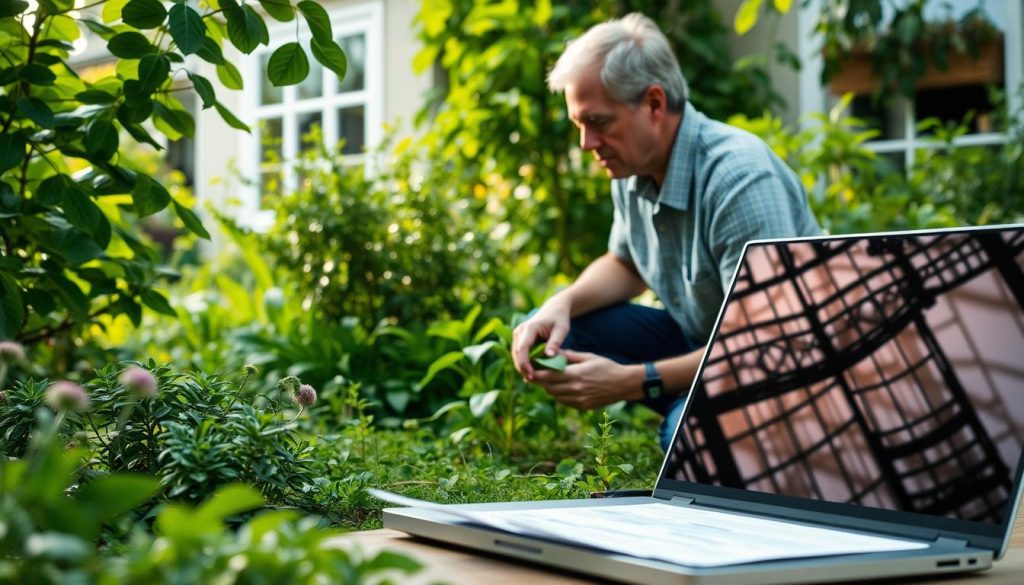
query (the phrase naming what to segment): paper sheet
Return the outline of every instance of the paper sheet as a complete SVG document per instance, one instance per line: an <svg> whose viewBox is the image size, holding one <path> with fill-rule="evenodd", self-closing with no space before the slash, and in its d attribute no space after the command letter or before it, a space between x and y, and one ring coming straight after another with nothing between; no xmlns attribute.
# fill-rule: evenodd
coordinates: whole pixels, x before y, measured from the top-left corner
<svg viewBox="0 0 1024 585"><path fill-rule="evenodd" d="M532 535L638 557L656 559L694 567L711 567L770 560L845 554L925 549L926 543L893 538L880 537L692 507L657 503L606 506L495 511L453 510L449 507L370 489L372 495L390 503L435 509L467 521L523 535Z"/></svg>

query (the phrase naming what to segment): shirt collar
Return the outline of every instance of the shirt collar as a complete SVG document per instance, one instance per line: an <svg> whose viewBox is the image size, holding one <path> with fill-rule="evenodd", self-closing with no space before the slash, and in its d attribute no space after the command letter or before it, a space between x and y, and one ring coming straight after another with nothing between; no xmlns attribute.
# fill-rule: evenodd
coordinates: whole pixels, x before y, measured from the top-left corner
<svg viewBox="0 0 1024 585"><path fill-rule="evenodd" d="M684 106L684 115L677 132L664 181L658 193L653 180L650 176L631 176L626 181L626 189L638 195L684 212L688 210L691 192L689 188L695 167L695 154L693 146L696 142L699 123L697 110L687 101Z"/></svg>

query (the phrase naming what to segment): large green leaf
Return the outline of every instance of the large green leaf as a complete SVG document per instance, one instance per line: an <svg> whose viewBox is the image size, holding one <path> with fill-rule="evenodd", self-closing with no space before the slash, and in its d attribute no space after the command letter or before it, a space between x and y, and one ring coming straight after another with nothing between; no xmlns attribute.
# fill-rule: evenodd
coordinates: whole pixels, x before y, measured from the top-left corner
<svg viewBox="0 0 1024 585"><path fill-rule="evenodd" d="M0 18L5 18L18 15L28 9L29 3L23 0L5 0L0 3Z"/></svg>
<svg viewBox="0 0 1024 585"><path fill-rule="evenodd" d="M25 158L27 142L20 134L8 133L0 134L0 173L19 166Z"/></svg>
<svg viewBox="0 0 1024 585"><path fill-rule="evenodd" d="M236 129L242 130L249 133L251 130L248 125L247 125L239 119L229 110L218 101L214 106L224 121L230 126Z"/></svg>
<svg viewBox="0 0 1024 585"><path fill-rule="evenodd" d="M206 33L206 27L200 15L192 8L185 3L174 5L169 11L168 22L171 35L182 54L187 55L195 53L201 49Z"/></svg>
<svg viewBox="0 0 1024 585"><path fill-rule="evenodd" d="M166 188L157 181L145 175L139 175L132 190L133 204L136 212L141 218L160 211L165 208L169 204L171 197Z"/></svg>
<svg viewBox="0 0 1024 585"><path fill-rule="evenodd" d="M260 5L268 15L281 22L289 22L295 19L295 11L289 0L259 0Z"/></svg>
<svg viewBox="0 0 1024 585"><path fill-rule="evenodd" d="M196 510L196 515L206 520L220 522L232 515L251 510L263 506L265 501L258 491L248 485L240 484L230 484L220 488Z"/></svg>
<svg viewBox="0 0 1024 585"><path fill-rule="evenodd" d="M142 289L140 292L140 297L143 303L150 308L159 313L173 317L177 315L165 297L160 293L151 289Z"/></svg>
<svg viewBox="0 0 1024 585"><path fill-rule="evenodd" d="M294 85L304 80L309 74L309 63L304 51L298 43L293 42L284 44L273 52L267 66L267 75L274 86Z"/></svg>
<svg viewBox="0 0 1024 585"><path fill-rule="evenodd" d="M192 115L187 111L173 107L169 107L157 101L154 101L154 116L153 120L156 127L160 131L164 133L173 141L186 137L192 138L195 134L195 121Z"/></svg>
<svg viewBox="0 0 1024 585"><path fill-rule="evenodd" d="M251 53L261 44L269 44L269 33L263 19L248 5L239 7L225 2L222 6L227 23L228 36L233 45L245 54Z"/></svg>
<svg viewBox="0 0 1024 585"><path fill-rule="evenodd" d="M25 316L23 300L20 288L14 279L4 273L0 273L0 311L0 339L12 339L18 334L23 325Z"/></svg>
<svg viewBox="0 0 1024 585"><path fill-rule="evenodd" d="M242 90L244 87L244 82L241 74L235 65L228 61L226 61L216 67L217 77L226 88L234 90Z"/></svg>
<svg viewBox="0 0 1024 585"><path fill-rule="evenodd" d="M333 34L329 16L326 11L319 3L312 0L303 0L296 5L302 13L312 34L313 38L325 43L329 41L333 41Z"/></svg>
<svg viewBox="0 0 1024 585"><path fill-rule="evenodd" d="M122 10L122 19L124 23L139 29L150 29L158 27L163 23L168 14L166 9L160 0L132 0L127 3Z"/></svg>
<svg viewBox="0 0 1024 585"><path fill-rule="evenodd" d="M61 204L63 209L65 218L72 224L93 235L98 235L102 229L102 223L107 221L103 213L93 201L89 193L69 176L61 174L55 177L63 186L63 196Z"/></svg>
<svg viewBox="0 0 1024 585"><path fill-rule="evenodd" d="M200 75L188 72L188 76L193 84L193 88L203 102L202 109L207 109L216 105L216 96L214 88L211 82L204 77Z"/></svg>
<svg viewBox="0 0 1024 585"><path fill-rule="evenodd" d="M215 65L219 65L225 62L222 49L216 41L208 35L204 37L203 42L200 48L196 53L199 57L208 62Z"/></svg>
<svg viewBox="0 0 1024 585"><path fill-rule="evenodd" d="M40 126L47 129L52 128L54 123L54 113L47 104L37 97L23 97L18 100L17 105L19 112Z"/></svg>
<svg viewBox="0 0 1024 585"><path fill-rule="evenodd" d="M107 104L115 102L117 98L113 95L104 91L96 89L89 89L78 93L74 96L76 100L88 105Z"/></svg>
<svg viewBox="0 0 1024 585"><path fill-rule="evenodd" d="M47 66L36 63L31 63L23 66L18 69L18 79L34 85L48 86L53 85L56 79L56 74Z"/></svg>
<svg viewBox="0 0 1024 585"><path fill-rule="evenodd" d="M88 318L89 300L77 285L62 275L52 272L48 272L47 277L54 286L56 290L57 295L61 300L64 306L74 318L77 322L85 322Z"/></svg>
<svg viewBox="0 0 1024 585"><path fill-rule="evenodd" d="M156 91L168 79L170 71L170 61L166 55L158 54L147 54L142 57L139 64L138 72L139 92L146 95L149 95Z"/></svg>
<svg viewBox="0 0 1024 585"><path fill-rule="evenodd" d="M89 155L90 160L97 162L105 162L110 160L117 151L119 146L119 132L115 125L107 120L97 119L91 123L85 137L84 144Z"/></svg>
<svg viewBox="0 0 1024 585"><path fill-rule="evenodd" d="M337 75L339 80L343 80L347 72L347 57L342 49L337 43L330 39L325 42L315 38L311 40L311 51L315 59L325 67L333 72Z"/></svg>
<svg viewBox="0 0 1024 585"><path fill-rule="evenodd" d="M210 235L202 224L198 217L190 210L172 199L175 211L187 228L195 234L205 239L210 240Z"/></svg>
<svg viewBox="0 0 1024 585"><path fill-rule="evenodd" d="M120 32L109 40L107 46L109 51L116 57L124 59L139 59L146 54L154 52L157 50L143 34L135 31Z"/></svg>
<svg viewBox="0 0 1024 585"><path fill-rule="evenodd" d="M427 372L417 385L421 387L426 385L439 373L452 367L464 359L464 354L460 351L452 351L441 356L430 365Z"/></svg>
<svg viewBox="0 0 1024 585"><path fill-rule="evenodd" d="M100 246L95 237L79 229L65 229L53 233L48 242L66 261L70 266L76 266L101 257L104 251Z"/></svg>

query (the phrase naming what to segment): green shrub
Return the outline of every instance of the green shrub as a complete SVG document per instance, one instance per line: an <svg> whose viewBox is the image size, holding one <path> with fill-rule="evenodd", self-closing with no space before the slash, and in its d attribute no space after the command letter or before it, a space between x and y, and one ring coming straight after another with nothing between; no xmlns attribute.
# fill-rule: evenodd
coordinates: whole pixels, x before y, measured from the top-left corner
<svg viewBox="0 0 1024 585"><path fill-rule="evenodd" d="M399 151L375 161L375 172L370 176L361 166L342 166L338 152L322 149L302 162L299 173L305 178L298 192L274 201L277 220L273 228L259 241L272 265L283 270L283 277L301 284L303 308L314 309L323 319L338 322L349 316L368 328L383 320L401 323L424 322L459 312L467 302L504 303L503 281L490 275L497 264L486 233L479 231L469 203L446 185L435 183L431 170L421 174L411 153Z"/></svg>

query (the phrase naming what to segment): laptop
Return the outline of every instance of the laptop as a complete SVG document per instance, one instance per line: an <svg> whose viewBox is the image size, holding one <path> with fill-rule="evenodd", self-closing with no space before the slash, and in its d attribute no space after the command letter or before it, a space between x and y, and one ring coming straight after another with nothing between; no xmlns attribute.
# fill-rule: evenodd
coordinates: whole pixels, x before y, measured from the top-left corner
<svg viewBox="0 0 1024 585"><path fill-rule="evenodd" d="M756 241L746 245L651 497L385 508L383 525L417 536L623 582L693 584L824 582L983 570L1005 553L1021 499L1024 432L1024 225Z"/></svg>

